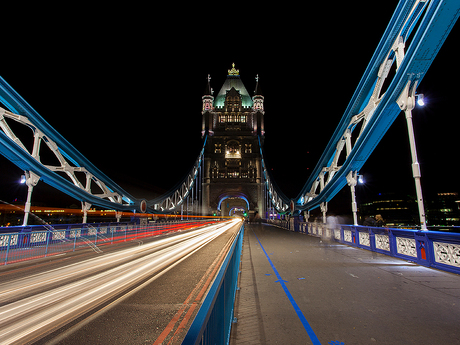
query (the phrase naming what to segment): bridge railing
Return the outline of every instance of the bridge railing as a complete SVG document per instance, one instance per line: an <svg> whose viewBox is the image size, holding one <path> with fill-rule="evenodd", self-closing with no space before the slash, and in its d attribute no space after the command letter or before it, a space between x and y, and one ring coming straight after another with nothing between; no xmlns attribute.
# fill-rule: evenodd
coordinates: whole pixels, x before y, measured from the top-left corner
<svg viewBox="0 0 460 345"><path fill-rule="evenodd" d="M338 225L332 228L326 224L297 222L293 217L288 221L281 221L277 220L269 222L291 231L299 232L328 239L352 246L380 253L416 263L425 266L460 274L460 233L445 232L437 231L424 231L408 229L399 229L379 227L373 227L346 225Z"/></svg>
<svg viewBox="0 0 460 345"><path fill-rule="evenodd" d="M233 314L238 275L241 256L244 232L244 225L242 225L214 281L184 340L182 344L229 344L231 325L233 321Z"/></svg>
<svg viewBox="0 0 460 345"><path fill-rule="evenodd" d="M97 252L101 252L100 246L107 245L139 239L178 231L206 225L216 222L214 219L204 220L196 220L180 221L169 223L157 223L145 225L140 225L133 223L109 223L87 224L60 225L48 226L31 226L6 228L9 233L0 233L0 265L54 255L86 248L90 248Z"/></svg>

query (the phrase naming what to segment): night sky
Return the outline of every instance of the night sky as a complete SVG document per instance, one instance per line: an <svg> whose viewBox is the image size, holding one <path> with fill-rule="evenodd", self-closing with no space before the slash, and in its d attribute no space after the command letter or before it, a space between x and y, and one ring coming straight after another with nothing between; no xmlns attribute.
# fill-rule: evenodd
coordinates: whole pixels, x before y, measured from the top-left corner
<svg viewBox="0 0 460 345"><path fill-rule="evenodd" d="M33 8L20 16L7 16L3 28L0 74L47 121L109 177L136 196L148 197L151 191L169 190L189 171L201 148L201 97L205 89L207 74L211 75L211 85L217 94L234 62L248 91L252 94L258 73L265 98L265 158L277 183L288 197L295 197L305 183L336 127L397 5L397 1L371 4L368 0L333 4L322 2L302 11L291 6L262 8L231 4L215 11L204 5L194 5L188 8L170 8L155 13L148 4L145 8L64 8L39 17ZM426 193L460 191L456 170L458 146L457 106L458 88L453 82L458 79L456 44L460 38L460 31L456 24L418 90L427 97L427 107L414 111L414 123L422 174L422 187ZM401 113L362 170L367 184L358 189L358 198L370 197L377 193L394 191L415 194L405 119ZM17 184L22 172L0 156L0 200L25 199L26 187ZM37 187L32 202L44 201L51 206L70 202L58 192L51 197L42 182ZM330 208L349 201L349 191L346 187Z"/></svg>

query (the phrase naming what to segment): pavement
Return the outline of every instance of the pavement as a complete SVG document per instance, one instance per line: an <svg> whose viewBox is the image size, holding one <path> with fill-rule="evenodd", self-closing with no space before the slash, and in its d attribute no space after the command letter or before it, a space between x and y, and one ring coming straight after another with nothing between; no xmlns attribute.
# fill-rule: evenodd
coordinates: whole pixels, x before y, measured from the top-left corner
<svg viewBox="0 0 460 345"><path fill-rule="evenodd" d="M233 324L230 344L329 344L333 345L378 344L456 344L460 338L460 275L419 266L411 262L393 258L385 255L347 246L316 237L284 230L272 225L262 224L249 224L245 229L241 269L234 313L238 321Z"/></svg>

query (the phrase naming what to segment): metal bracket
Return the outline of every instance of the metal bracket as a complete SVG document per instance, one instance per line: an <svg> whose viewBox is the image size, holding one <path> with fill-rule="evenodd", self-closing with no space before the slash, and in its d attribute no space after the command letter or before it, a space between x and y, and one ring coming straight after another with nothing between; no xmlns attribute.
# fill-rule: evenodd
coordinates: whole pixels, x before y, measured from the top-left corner
<svg viewBox="0 0 460 345"><path fill-rule="evenodd" d="M417 80L413 82L409 80L397 100L397 103L401 110L404 111L408 110L409 111L413 110L415 106L416 97L415 94L418 82L418 80Z"/></svg>
<svg viewBox="0 0 460 345"><path fill-rule="evenodd" d="M353 187L355 187L357 184L358 180L358 176L357 171L350 171L346 178L347 178L347 182L348 186Z"/></svg>

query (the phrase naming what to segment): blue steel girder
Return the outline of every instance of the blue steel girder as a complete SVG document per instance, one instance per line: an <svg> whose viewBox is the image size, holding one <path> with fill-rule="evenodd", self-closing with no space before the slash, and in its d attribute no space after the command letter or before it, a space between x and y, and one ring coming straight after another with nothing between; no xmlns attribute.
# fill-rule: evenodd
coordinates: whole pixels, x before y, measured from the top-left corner
<svg viewBox="0 0 460 345"><path fill-rule="evenodd" d="M207 139L205 135L202 149L192 168L189 173L185 176L183 180L174 187L167 193L155 199L153 199L147 202L148 207L156 213L169 213L173 211L179 207L186 199L189 195L192 188L196 182L198 178L198 174L201 168L201 165L203 160L205 147Z"/></svg>
<svg viewBox="0 0 460 345"><path fill-rule="evenodd" d="M312 173L296 199L295 206L296 210L310 210L318 207L321 203L330 201L347 183L346 176L352 171L359 171L398 115L400 111L397 101L405 90L416 88L426 73L459 16L460 10L460 0L433 0L429 1L409 0L401 0L398 5L382 38L340 122ZM386 91L382 92L383 84L393 63L397 65L396 72ZM418 28L409 46L406 51L405 42L418 22ZM354 130L361 126L358 134ZM344 163L339 165L340 160Z"/></svg>
<svg viewBox="0 0 460 345"><path fill-rule="evenodd" d="M85 208L89 205L95 205L120 211L132 211L158 213L170 213L184 201L192 187L202 160L203 149L192 170L177 187L165 195L150 201L145 202L147 210L143 209L144 200L138 199L132 196L99 170L50 125L5 81L0 76L0 101L12 111L10 112L0 107L0 153L23 170L33 172L44 182L86 204ZM14 121L30 128L34 136L32 152L28 150L10 127L7 121ZM58 165L43 165L40 160L40 154L41 146L46 145L52 152L58 161ZM76 175L77 173L85 175L83 184Z"/></svg>
<svg viewBox="0 0 460 345"><path fill-rule="evenodd" d="M29 154L25 153L24 149L9 139L9 138L4 132L0 131L0 152L8 159L20 168L26 171L31 171L38 175L44 182L65 193L79 200L103 207L112 208L114 203L110 201L89 193L83 188L79 188L60 175L52 171L47 167L35 159ZM128 211L133 209L133 205L118 204L116 210Z"/></svg>
<svg viewBox="0 0 460 345"><path fill-rule="evenodd" d="M274 181L270 176L268 172L264 166L264 175L266 187L268 192L270 201L273 206L277 211L277 212L281 214L285 214L289 212L290 206L290 200L283 194Z"/></svg>
<svg viewBox="0 0 460 345"><path fill-rule="evenodd" d="M281 214L285 214L289 212L290 204L290 199L285 196L279 188L276 183L271 177L268 170L266 168L260 137L258 137L261 157L262 166L264 182L266 186L269 196L270 201L273 206L277 211L277 212Z"/></svg>

